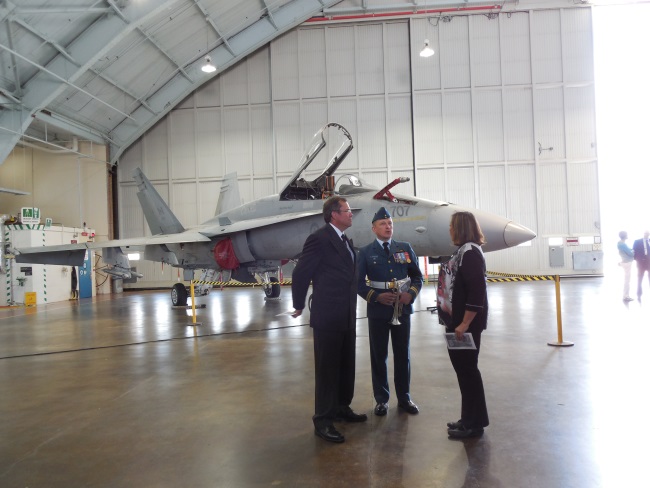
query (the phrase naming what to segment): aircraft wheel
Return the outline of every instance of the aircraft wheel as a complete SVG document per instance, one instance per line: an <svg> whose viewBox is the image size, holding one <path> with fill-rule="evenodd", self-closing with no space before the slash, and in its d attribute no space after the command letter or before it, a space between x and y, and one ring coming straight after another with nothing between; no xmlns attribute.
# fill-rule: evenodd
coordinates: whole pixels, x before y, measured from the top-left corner
<svg viewBox="0 0 650 488"><path fill-rule="evenodd" d="M180 283L175 283L171 291L171 300L173 306L186 306L188 297L187 290L184 284Z"/></svg>
<svg viewBox="0 0 650 488"><path fill-rule="evenodd" d="M264 288L265 294L267 298L276 298L280 296L281 290L280 284L278 283L278 279L274 277L269 278L271 285Z"/></svg>

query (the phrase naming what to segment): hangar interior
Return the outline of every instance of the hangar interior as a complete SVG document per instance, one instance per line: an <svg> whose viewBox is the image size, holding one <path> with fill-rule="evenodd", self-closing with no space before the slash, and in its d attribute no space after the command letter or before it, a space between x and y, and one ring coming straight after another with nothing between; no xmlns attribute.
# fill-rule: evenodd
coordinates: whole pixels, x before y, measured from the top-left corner
<svg viewBox="0 0 650 488"><path fill-rule="evenodd" d="M206 328L186 327L187 313L170 309L154 291L108 296L116 287L98 270L91 303L51 303L38 309L0 310L0 377L10 394L2 399L0 479L12 486L173 486L190 481L194 486L522 486L610 486L621 483L614 460L627 466L626 480L633 484L641 477L638 449L625 461L611 443L618 415L606 392L615 390L622 405L641 401L626 372L639 369L634 355L618 354L611 371L595 360L610 352L608 323L648 321L640 302L603 313L602 305L619 292L600 278L604 272L596 124L593 15L603 2L566 0L434 1L382 0L156 0L3 1L0 6L0 137L0 213L12 217L24 208L35 208L61 228L93 229L95 241L151 235L138 201L132 170L140 167L184 226L197 225L213 217L224 176L236 170L242 204L278 192L292 175L310 138L326 122L338 122L351 132L355 147L342 168L381 188L396 177L410 177L395 192L459 204L503 215L536 231L537 238L526 244L486 255L489 270L514 274L580 276L562 285L567 335L577 347L557 350L544 345L555 333L553 292L542 283L490 286L492 317L484 359L494 429L477 442L450 445L439 426L455 415L457 398L435 319L425 310L434 300L433 286L421 297L413 334L414 381L424 413L415 420L391 413L383 424L373 417L364 430L351 425L345 450L319 444L309 427L312 373L309 326L280 316L290 301L264 302L258 290L227 289L207 296ZM177 267L141 260L131 263L144 278L123 288L163 289L183 279ZM359 302L357 378L360 411L372 410L364 306ZM418 54L426 39L436 53L427 59ZM217 71L203 73L206 55Z"/></svg>

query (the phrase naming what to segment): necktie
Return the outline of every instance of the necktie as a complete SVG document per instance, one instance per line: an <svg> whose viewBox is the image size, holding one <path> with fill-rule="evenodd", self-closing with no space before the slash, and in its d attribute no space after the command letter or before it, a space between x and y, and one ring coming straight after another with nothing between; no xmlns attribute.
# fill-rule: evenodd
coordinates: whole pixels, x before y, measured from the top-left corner
<svg viewBox="0 0 650 488"><path fill-rule="evenodd" d="M353 260L354 262L354 251L352 250L352 246L349 240L345 234L342 234L341 237L342 240L346 246L346 247L350 253Z"/></svg>
<svg viewBox="0 0 650 488"><path fill-rule="evenodd" d="M389 248L389 244L388 242L384 242L383 245L384 250L387 257L389 257L390 253Z"/></svg>

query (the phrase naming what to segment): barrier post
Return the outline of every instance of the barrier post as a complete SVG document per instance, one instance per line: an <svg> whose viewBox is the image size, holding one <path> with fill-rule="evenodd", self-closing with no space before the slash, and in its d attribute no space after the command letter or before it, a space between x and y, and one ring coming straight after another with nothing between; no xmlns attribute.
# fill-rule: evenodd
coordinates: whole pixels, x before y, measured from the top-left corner
<svg viewBox="0 0 650 488"><path fill-rule="evenodd" d="M558 338L557 342L549 342L548 346L569 347L574 345L574 342L563 341L562 330L561 304L560 283L560 279L559 275L554 275L556 298L557 330Z"/></svg>
<svg viewBox="0 0 650 488"><path fill-rule="evenodd" d="M194 281L193 279L190 283L191 304L192 314L192 322L187 324L192 326L201 325L201 323L196 321L196 315L195 298L194 285Z"/></svg>

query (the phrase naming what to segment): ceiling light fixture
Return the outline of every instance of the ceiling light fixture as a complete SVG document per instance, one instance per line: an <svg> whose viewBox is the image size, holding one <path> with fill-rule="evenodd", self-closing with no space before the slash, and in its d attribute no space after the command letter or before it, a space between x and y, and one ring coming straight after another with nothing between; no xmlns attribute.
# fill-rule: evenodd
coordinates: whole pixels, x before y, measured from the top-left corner
<svg viewBox="0 0 650 488"><path fill-rule="evenodd" d="M424 42L424 46L422 50L420 52L420 56L426 58L431 56L434 55L434 51L430 46L429 41L427 38Z"/></svg>
<svg viewBox="0 0 650 488"><path fill-rule="evenodd" d="M205 59L205 63L202 67L201 70L206 73L211 73L216 71L216 67L212 64L210 56L206 56Z"/></svg>

